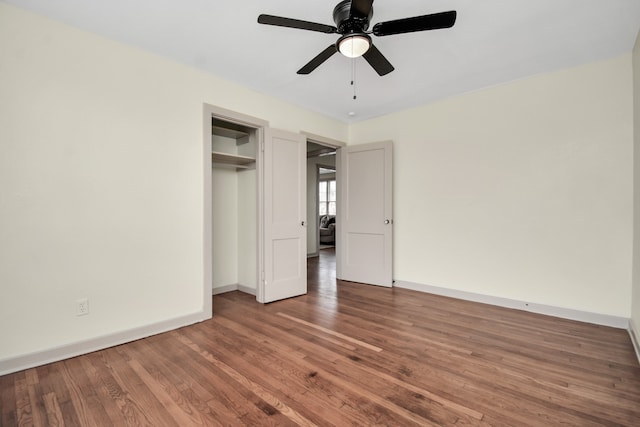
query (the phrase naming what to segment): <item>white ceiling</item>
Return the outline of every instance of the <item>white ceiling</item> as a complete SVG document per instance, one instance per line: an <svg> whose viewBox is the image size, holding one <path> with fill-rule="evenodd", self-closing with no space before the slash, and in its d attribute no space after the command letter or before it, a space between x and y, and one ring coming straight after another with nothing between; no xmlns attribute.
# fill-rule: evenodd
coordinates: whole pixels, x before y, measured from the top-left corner
<svg viewBox="0 0 640 427"><path fill-rule="evenodd" d="M378 22L450 10L459 12L455 26L449 29L373 38L375 44L395 67L395 71L384 77L378 76L362 58L355 60L357 99L353 100L353 90L351 86L352 60L337 54L307 76L296 75L296 71L337 39L337 35L257 24L257 15L263 13L334 25L331 12L339 0L246 0L234 1L212 0L4 0L9 3L98 34L178 61L273 96L349 123L383 115L458 94L528 76L609 58L631 51L640 26L640 0L375 0L371 26Z"/></svg>

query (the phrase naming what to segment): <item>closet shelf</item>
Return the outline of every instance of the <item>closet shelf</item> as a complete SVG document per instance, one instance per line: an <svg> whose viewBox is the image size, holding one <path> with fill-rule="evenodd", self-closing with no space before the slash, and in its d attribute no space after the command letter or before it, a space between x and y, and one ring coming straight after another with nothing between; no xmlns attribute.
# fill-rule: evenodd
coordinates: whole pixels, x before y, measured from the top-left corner
<svg viewBox="0 0 640 427"><path fill-rule="evenodd" d="M248 136L248 133L243 130L239 129L234 129L230 123L228 126L222 127L224 126L214 125L212 127L212 134L215 135L226 137L234 139L239 139L243 137Z"/></svg>
<svg viewBox="0 0 640 427"><path fill-rule="evenodd" d="M227 153L217 152L213 151L212 154L212 162L217 164L234 166L238 168L248 168L255 163L255 158Z"/></svg>

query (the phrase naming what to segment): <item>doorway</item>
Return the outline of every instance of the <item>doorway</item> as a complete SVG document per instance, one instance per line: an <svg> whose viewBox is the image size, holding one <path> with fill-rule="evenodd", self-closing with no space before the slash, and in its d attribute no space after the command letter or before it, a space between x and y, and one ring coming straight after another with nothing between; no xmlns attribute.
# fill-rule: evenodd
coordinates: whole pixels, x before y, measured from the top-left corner
<svg viewBox="0 0 640 427"><path fill-rule="evenodd" d="M211 300L211 295L237 290L253 295L257 295L261 256L261 216L258 208L259 204L261 183L259 147L263 145L264 135L268 122L260 119L204 103L203 109L205 162L204 174L205 178L204 264L205 294L205 305Z"/></svg>
<svg viewBox="0 0 640 427"><path fill-rule="evenodd" d="M340 148L345 146L344 143L319 136L304 133L307 137L307 222L309 226L307 232L307 258L319 257L321 249L334 248L338 244L337 229L337 186L337 173L336 158ZM322 224L323 217L327 217Z"/></svg>

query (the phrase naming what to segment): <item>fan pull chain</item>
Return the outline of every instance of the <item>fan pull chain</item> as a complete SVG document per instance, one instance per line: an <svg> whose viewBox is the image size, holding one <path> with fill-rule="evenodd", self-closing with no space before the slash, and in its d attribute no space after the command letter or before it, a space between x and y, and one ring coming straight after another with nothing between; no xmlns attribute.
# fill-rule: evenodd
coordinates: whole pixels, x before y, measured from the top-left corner
<svg viewBox="0 0 640 427"><path fill-rule="evenodd" d="M353 87L353 99L355 100L357 99L356 88L356 58L352 58L352 69L351 84Z"/></svg>

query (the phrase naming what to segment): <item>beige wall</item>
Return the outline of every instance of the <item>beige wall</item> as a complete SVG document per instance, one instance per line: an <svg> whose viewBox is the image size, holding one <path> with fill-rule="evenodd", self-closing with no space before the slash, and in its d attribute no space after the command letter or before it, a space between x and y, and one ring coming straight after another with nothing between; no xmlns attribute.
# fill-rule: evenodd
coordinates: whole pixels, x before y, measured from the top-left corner
<svg viewBox="0 0 640 427"><path fill-rule="evenodd" d="M350 143L394 140L394 279L492 296L626 318L630 317L632 221L633 138L631 70L631 54L615 59L534 77L456 97L444 101L354 125L350 129Z"/></svg>
<svg viewBox="0 0 640 427"><path fill-rule="evenodd" d="M0 3L0 246L0 371L5 360L202 312L204 304L203 251L204 224L203 118L203 102L268 120L271 126L296 132L303 130L346 141L348 126L178 64ZM90 316L75 317L75 299L89 297Z"/></svg>
<svg viewBox="0 0 640 427"><path fill-rule="evenodd" d="M634 210L633 279L631 322L637 337L640 338L640 33L638 34L633 52L633 69L634 113Z"/></svg>
<svg viewBox="0 0 640 427"><path fill-rule="evenodd" d="M213 222L212 227L213 237L212 289L239 284L239 250L238 246L239 216L238 202L245 199L239 196L238 173L233 169L213 167L212 172L212 212ZM257 222L254 213L253 223Z"/></svg>
<svg viewBox="0 0 640 427"><path fill-rule="evenodd" d="M258 251L257 202L257 184L256 169L239 171L238 174L238 202L237 206L238 224L237 236L238 246L238 279L237 283L243 290L257 292ZM214 236L214 246L216 240Z"/></svg>

